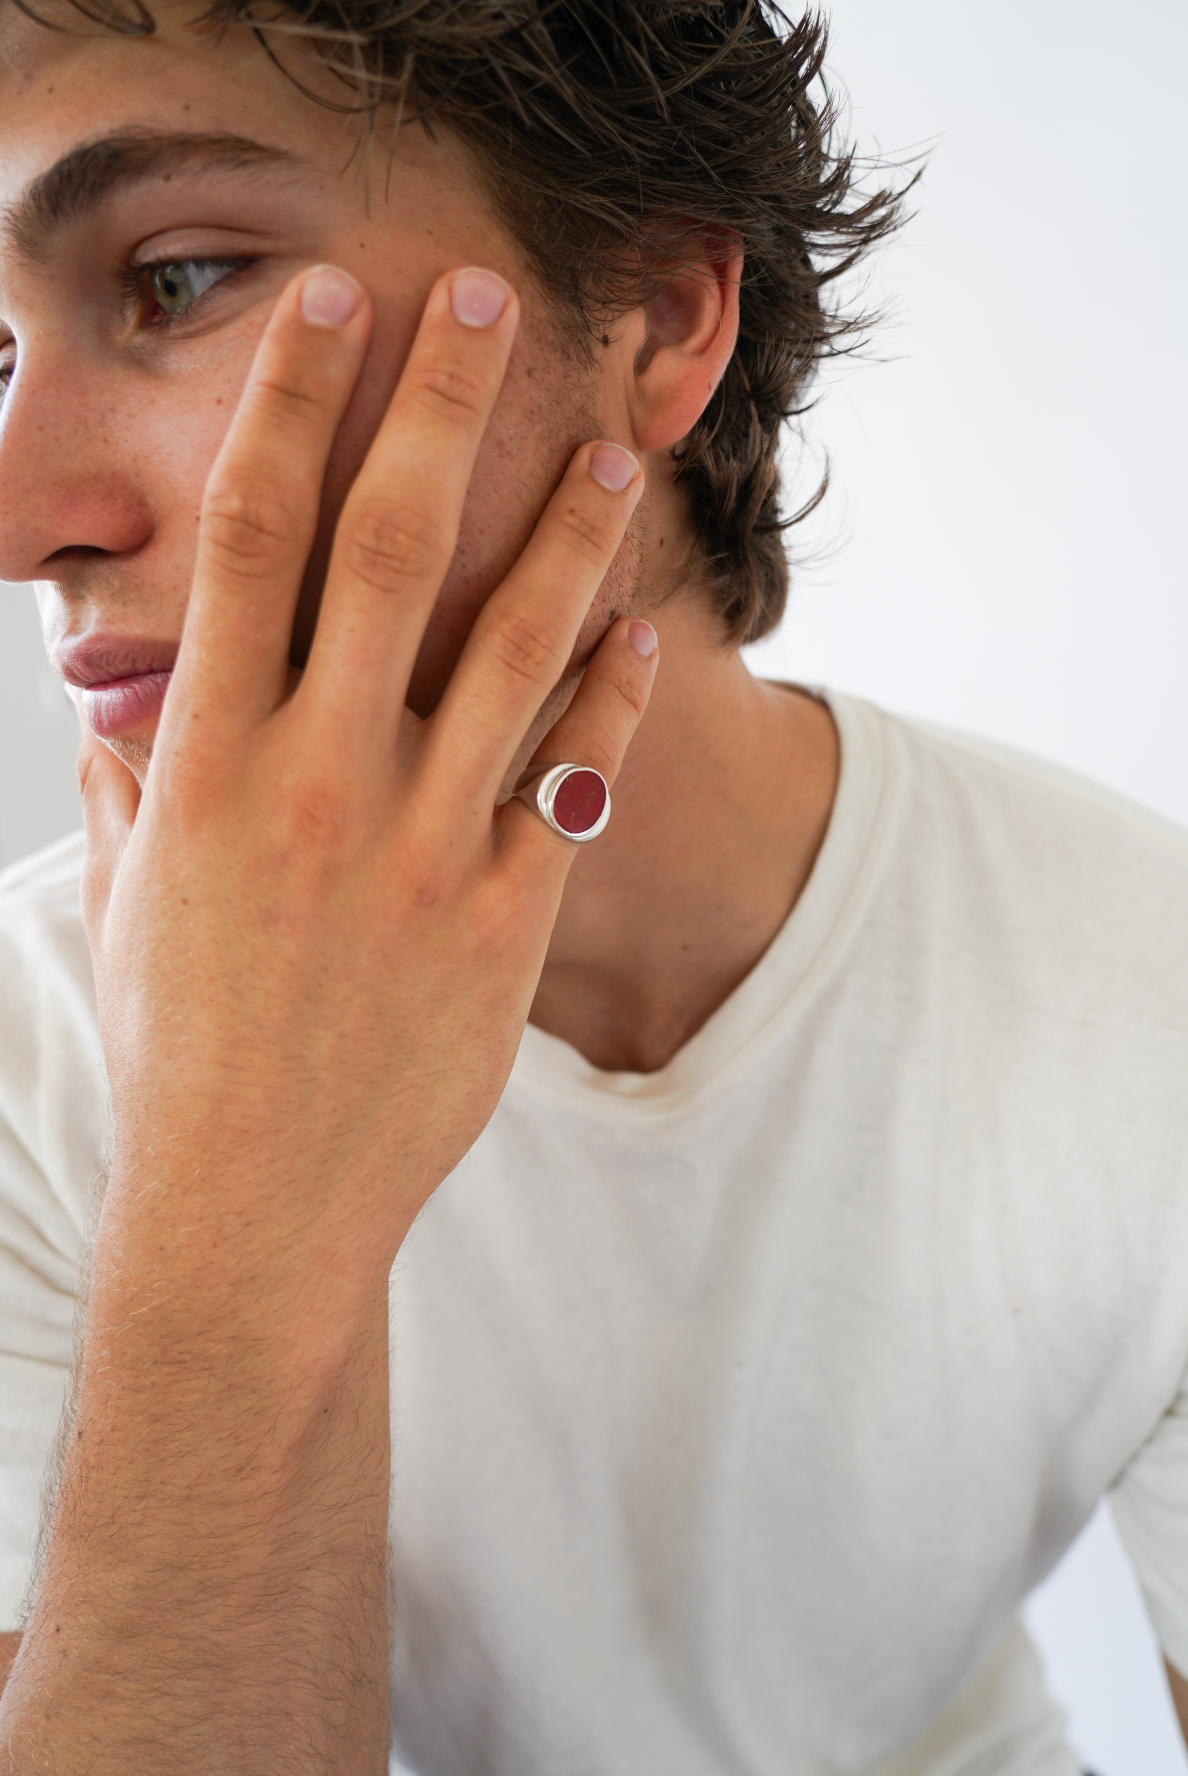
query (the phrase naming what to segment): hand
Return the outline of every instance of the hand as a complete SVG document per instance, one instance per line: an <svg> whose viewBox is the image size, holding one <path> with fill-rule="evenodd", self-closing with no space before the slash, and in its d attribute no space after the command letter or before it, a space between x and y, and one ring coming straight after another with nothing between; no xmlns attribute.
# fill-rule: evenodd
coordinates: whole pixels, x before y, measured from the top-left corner
<svg viewBox="0 0 1188 1776"><path fill-rule="evenodd" d="M309 667L290 688L288 645L331 441L362 362L369 322L365 297L339 326L311 323L301 306L340 275L310 272L287 289L272 319L205 497L192 602L144 791L97 742L82 751L88 853L83 894L114 1106L114 1147L41 1585L0 1708L0 1745L20 1766L88 1776L311 1771L377 1776L387 1768L388 1269L416 1212L485 1126L511 1068L574 850L516 800L497 808L501 785L572 646L642 488L637 464L614 445L579 449L521 558L485 606L435 714L418 722L403 705L421 634L451 558L474 456L504 372L518 316L514 294L486 327L458 320L450 298L476 303L475 274L457 273L435 286L398 391L340 518ZM537 758L588 762L613 779L655 673L650 627L614 623Z"/></svg>
<svg viewBox="0 0 1188 1776"><path fill-rule="evenodd" d="M335 1250L357 1275L385 1274L410 1220L489 1120L516 1054L574 849L514 800L496 809L501 784L541 703L560 676L643 486L626 451L592 444L579 449L522 557L483 610L438 710L422 723L404 705L423 630L454 550L468 479L517 329L516 296L487 327L460 323L450 306L459 273L435 286L398 391L339 521L314 647L303 680L287 694L288 647L328 450L361 363L369 327L366 299L343 327L309 324L300 299L314 272L282 296L206 494L192 604L142 801L128 772L97 744L87 748L83 782L89 846L85 899L115 1111L115 1179L157 1224L153 1264L159 1270L180 1217L186 1225L186 1270L257 1264L283 1246L286 1275L301 1274L303 1252ZM593 764L612 780L647 697L656 662L637 651L624 618L604 638L569 709L537 754Z"/></svg>

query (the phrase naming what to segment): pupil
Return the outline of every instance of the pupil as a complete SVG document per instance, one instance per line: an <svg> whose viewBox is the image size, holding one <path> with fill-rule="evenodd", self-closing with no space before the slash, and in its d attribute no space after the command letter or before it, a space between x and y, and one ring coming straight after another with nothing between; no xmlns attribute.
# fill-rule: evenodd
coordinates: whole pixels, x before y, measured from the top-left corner
<svg viewBox="0 0 1188 1776"><path fill-rule="evenodd" d="M170 316L182 313L199 297L220 280L229 268L229 262L198 259L190 261L173 261L153 267L149 279L149 289L154 300L165 313Z"/></svg>
<svg viewBox="0 0 1188 1776"><path fill-rule="evenodd" d="M174 263L154 269L151 278L151 288L157 302L169 315L180 312L200 293L201 285L196 289L189 267L182 263Z"/></svg>

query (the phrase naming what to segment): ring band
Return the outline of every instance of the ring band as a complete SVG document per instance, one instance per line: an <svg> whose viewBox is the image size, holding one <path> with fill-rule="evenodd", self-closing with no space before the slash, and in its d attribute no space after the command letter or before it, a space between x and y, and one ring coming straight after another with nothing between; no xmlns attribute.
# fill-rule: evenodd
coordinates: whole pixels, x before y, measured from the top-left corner
<svg viewBox="0 0 1188 1776"><path fill-rule="evenodd" d="M563 763L558 765L539 767L530 773L518 784L514 794L535 812L550 828L561 836L577 843L587 842L599 836L606 827L610 814L610 794L605 779L593 768L573 763Z"/></svg>

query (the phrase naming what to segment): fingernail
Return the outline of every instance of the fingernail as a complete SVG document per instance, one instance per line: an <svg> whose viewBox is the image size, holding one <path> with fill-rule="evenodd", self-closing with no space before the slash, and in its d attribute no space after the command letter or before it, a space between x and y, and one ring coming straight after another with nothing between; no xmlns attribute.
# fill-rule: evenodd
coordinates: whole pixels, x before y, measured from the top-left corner
<svg viewBox="0 0 1188 1776"><path fill-rule="evenodd" d="M474 328L486 328L498 321L506 306L510 287L494 273L471 267L456 274L451 285L450 297L453 314L461 324Z"/></svg>
<svg viewBox="0 0 1188 1776"><path fill-rule="evenodd" d="M636 620L629 625L628 636L632 646L645 659L650 657L655 651L658 644L657 633L649 622Z"/></svg>
<svg viewBox="0 0 1188 1776"><path fill-rule="evenodd" d="M589 469L591 476L600 485L608 490L618 492L629 486L639 469L638 461L629 451L617 445L606 443L598 446L591 455Z"/></svg>
<svg viewBox="0 0 1188 1776"><path fill-rule="evenodd" d="M300 306L303 317L313 325L331 329L343 328L358 311L363 293L360 285L348 274L334 266L317 266L307 274L301 289Z"/></svg>

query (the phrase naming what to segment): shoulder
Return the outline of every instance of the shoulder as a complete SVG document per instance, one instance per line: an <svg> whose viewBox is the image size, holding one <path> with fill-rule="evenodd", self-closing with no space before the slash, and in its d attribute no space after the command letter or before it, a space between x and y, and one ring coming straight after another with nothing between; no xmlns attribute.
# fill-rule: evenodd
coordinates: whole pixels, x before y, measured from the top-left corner
<svg viewBox="0 0 1188 1776"><path fill-rule="evenodd" d="M35 1011L48 993L69 995L89 1009L93 1004L90 959L82 924L79 896L84 844L81 831L0 872L0 991L7 1016L0 1023L0 1043L5 1030L12 1034L14 1019Z"/></svg>
<svg viewBox="0 0 1188 1776"><path fill-rule="evenodd" d="M1177 965L1188 987L1188 830L1073 772L998 743L871 711L882 729L891 772L898 777L896 865L926 891L933 917L947 913L1014 932L1023 941L1030 932L1054 954L1072 954L1083 967L1092 957L1161 955L1163 967Z"/></svg>
<svg viewBox="0 0 1188 1776"><path fill-rule="evenodd" d="M852 950L848 985L869 1030L879 1032L878 1089L903 1092L903 1126L926 1128L934 1149L959 1153L957 1203L964 1214L979 1177L1004 1216L1029 1298L1062 1304L1083 1328L1110 1318L1109 1338L1128 1322L1147 1345L1147 1368L1172 1390L1188 1355L1188 936L1188 835L1173 823L1067 770L976 737L942 732L861 706L841 709L842 740L855 713L853 758L882 773L886 839Z"/></svg>
<svg viewBox="0 0 1188 1776"><path fill-rule="evenodd" d="M0 917L6 911L28 905L55 903L76 908L84 855L84 835L80 829L0 871Z"/></svg>
<svg viewBox="0 0 1188 1776"><path fill-rule="evenodd" d="M943 786L983 819L998 817L1004 838L1008 831L1037 845L1042 856L1052 844L1079 844L1116 854L1119 847L1130 862L1143 862L1181 874L1188 869L1188 830L1076 772L995 741L902 718L882 716L899 735L921 783ZM1040 842L1041 832L1049 835L1047 845Z"/></svg>
<svg viewBox="0 0 1188 1776"><path fill-rule="evenodd" d="M24 910L56 907L76 914L78 910L78 895L84 856L84 835L80 829L30 856L0 870L0 927L14 917L19 921Z"/></svg>
<svg viewBox="0 0 1188 1776"><path fill-rule="evenodd" d="M839 710L844 755L848 730L854 737L852 759L882 774L883 839L874 893L870 894L855 953L872 991L889 1006L929 1008L951 1032L959 1026L994 1076L1009 1079L1013 1103L1042 1086L1052 1102L1079 1102L1088 1118L1110 1114L1119 1128L1141 1119L1148 1152L1162 1134L1177 1150L1179 1167L1188 1155L1188 1097L1182 1087L1188 1064L1188 834L1171 822L1071 772L995 743L930 728L842 699Z"/></svg>

